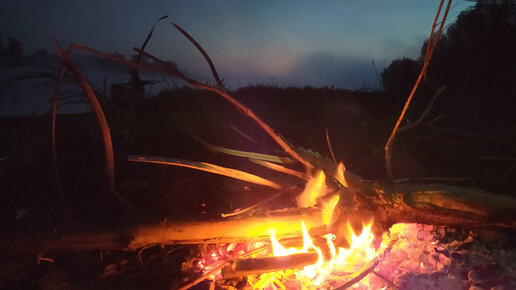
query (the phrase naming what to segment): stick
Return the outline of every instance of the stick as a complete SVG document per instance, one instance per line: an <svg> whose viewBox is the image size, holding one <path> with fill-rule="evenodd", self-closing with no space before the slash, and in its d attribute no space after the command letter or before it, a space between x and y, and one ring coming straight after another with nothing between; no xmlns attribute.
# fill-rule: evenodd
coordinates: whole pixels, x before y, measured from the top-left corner
<svg viewBox="0 0 516 290"><path fill-rule="evenodd" d="M390 152L390 147L392 142L408 108L415 93L418 87L420 82L425 75L432 55L437 44L437 42L444 26L445 21L452 1L450 0L449 1L439 29L435 38L432 42L433 32L433 28L432 29L432 35L430 35L429 40L428 46L431 46L431 48L427 50L427 54L425 57L425 61L420 73L405 104L399 117L388 139L384 148L385 152L386 165L387 173L388 177L392 180L394 179L394 175L392 169L391 162L392 152ZM435 18L433 27L436 27L435 26L444 0L441 0L441 3Z"/></svg>
<svg viewBox="0 0 516 290"><path fill-rule="evenodd" d="M357 283L364 278L371 272L372 272L391 250L393 245L397 242L397 239L392 240L384 251L372 260L365 264L362 270L347 277L348 281L347 280L344 284L340 284L338 287L334 288L340 290L346 289Z"/></svg>
<svg viewBox="0 0 516 290"><path fill-rule="evenodd" d="M53 167L56 181L56 185L62 211L63 216L64 220L69 218L69 214L68 209L66 203L64 199L64 192L62 186L57 157L56 140L56 123L58 100L60 88L66 71L66 66L62 64L60 71L53 98L52 115L51 129L52 149L52 153Z"/></svg>
<svg viewBox="0 0 516 290"><path fill-rule="evenodd" d="M258 275L263 273L272 272L289 269L299 269L317 262L319 256L317 252L310 252L306 253L300 253L283 256L265 257L241 259L234 260L222 268L221 273L223 278L226 279L241 277L252 275Z"/></svg>
<svg viewBox="0 0 516 290"><path fill-rule="evenodd" d="M328 129L326 127L326 139L328 147L329 150L332 157L332 159L336 164L336 158L334 154L332 146L330 141Z"/></svg>
<svg viewBox="0 0 516 290"><path fill-rule="evenodd" d="M209 277L209 276L214 274L221 270L226 264L226 261L219 261L220 264L216 266L212 269L208 271L198 278L190 282L178 289L179 290L187 290L203 281ZM270 245L266 245L251 251L241 256L243 257L247 257L267 249L271 246Z"/></svg>

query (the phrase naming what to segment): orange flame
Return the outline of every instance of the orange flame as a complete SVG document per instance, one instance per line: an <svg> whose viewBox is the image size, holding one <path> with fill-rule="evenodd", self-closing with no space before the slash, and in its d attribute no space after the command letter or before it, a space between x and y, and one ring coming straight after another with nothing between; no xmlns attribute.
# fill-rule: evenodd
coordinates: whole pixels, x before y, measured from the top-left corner
<svg viewBox="0 0 516 290"><path fill-rule="evenodd" d="M344 172L347 170L342 162L340 162L336 169L335 176L334 176L336 180L340 182L343 186L347 188L348 186L347 180L345 179Z"/></svg>
<svg viewBox="0 0 516 290"><path fill-rule="evenodd" d="M301 194L296 197L297 205L298 207L303 208L315 206L317 203L317 199L326 195L325 176L324 172L322 170L318 173L317 177L312 179L308 181L304 190Z"/></svg>
<svg viewBox="0 0 516 290"><path fill-rule="evenodd" d="M327 245L330 252L330 258L326 260L323 255L322 249L314 244L303 221L301 223L301 228L303 235L303 247L298 249L294 247L286 248L282 246L276 238L274 229L270 230L270 237L274 256L284 256L299 253L306 253L310 251L315 251L318 255L318 260L314 264L306 266L301 270L297 271L290 270L264 274L260 277L259 281L253 284L253 287L265 288L274 285L278 286L283 283L283 279L287 279L287 276L294 277L302 283L303 287L319 286L331 273L353 273L358 271L369 261L375 257L376 251L373 246L373 242L374 236L371 232L371 224L365 225L360 235L357 235L352 229L350 236L351 241L349 249L340 247L337 249L334 244L335 235L331 234L325 235ZM368 283L366 278L362 283ZM348 222L347 226L351 229L351 226Z"/></svg>

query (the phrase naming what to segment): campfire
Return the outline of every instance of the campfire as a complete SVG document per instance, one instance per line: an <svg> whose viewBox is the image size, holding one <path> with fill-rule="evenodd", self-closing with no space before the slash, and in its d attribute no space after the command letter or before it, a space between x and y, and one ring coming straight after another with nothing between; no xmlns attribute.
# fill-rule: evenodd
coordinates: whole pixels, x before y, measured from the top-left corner
<svg viewBox="0 0 516 290"><path fill-rule="evenodd" d="M104 251L111 253L134 253L139 269L146 269L144 256L158 247L161 261L173 256L175 260L181 260L181 277L166 284L173 289L188 289L194 287L212 289L465 289L516 289L516 253L513 230L516 226L516 201L513 197L486 192L479 189L440 184L422 184L393 178L391 149L398 129L409 130L424 118L399 128L413 95L423 77L442 30L451 1L449 1L438 32L434 32L444 0L442 0L431 33L424 65L404 108L385 146L385 165L388 181L365 179L351 172L335 158L327 129L326 137L331 159L311 150L293 146L225 88L207 54L189 34L176 24L171 24L200 50L212 70L216 85L205 84L184 75L174 66L144 51L145 45L134 50L138 53L137 61L130 61L83 46L73 45L65 52L56 40L62 65L59 80L68 70L84 91L93 109L101 130L105 156L106 189L114 200L139 219L121 224L105 224L83 228L71 226L32 231L26 228L11 230L0 238L0 248L3 253L37 253L38 263L54 263L54 259L44 255L58 251L100 251L100 261L104 259ZM113 144L105 115L92 87L70 59L73 49L92 53L129 66L135 70L145 70L178 78L194 88L216 94L230 104L276 143L275 155L227 148L211 144L186 128L188 135L209 151L246 160L273 175L271 179L253 173L205 162L153 156L133 155L123 160L131 166L161 164L193 169L229 177L251 185L270 189L272 194L259 196L259 202L231 212L217 212L217 218L201 218L185 220L163 217L146 220L137 215L137 207L115 189ZM130 261L116 257L119 261L106 265L97 280L103 281L121 273ZM61 188L55 140L52 149L58 196L65 218L68 212ZM56 88L53 116L53 135L55 139L55 121L59 83ZM447 88L439 87L424 114L429 111L436 97ZM147 64L138 62L141 57L150 60ZM180 246L189 249L188 253L179 252ZM253 139L242 132L238 132L242 137Z"/></svg>
<svg viewBox="0 0 516 290"><path fill-rule="evenodd" d="M184 263L184 271L197 273L200 277L180 288L187 289L201 282L210 283L210 289L242 288L265 289L344 289L349 287L355 289L387 289L408 282L399 279L409 279L410 275L429 275L440 273L451 266L452 260L448 251L440 245L434 226L411 223L398 223L382 234L374 235L372 228L374 222L364 216L360 229L356 231L351 222L338 223L334 215L335 208L339 201L339 194L332 195L331 189L326 187L324 173L321 171L308 181L304 190L296 196L297 207L319 206L321 210L320 215L323 235L311 235L303 219L287 224L272 225L268 230L269 234L268 240L252 240L235 243L213 244L202 252L199 256ZM297 232L300 237L289 238L278 240L276 232L292 232L292 228L285 229L281 227L295 227L296 222L299 226L293 232ZM344 175L344 166L340 162L335 175L343 184L347 184ZM464 287L460 280L451 283L447 281L445 288ZM438 280L426 279L434 285L440 285Z"/></svg>

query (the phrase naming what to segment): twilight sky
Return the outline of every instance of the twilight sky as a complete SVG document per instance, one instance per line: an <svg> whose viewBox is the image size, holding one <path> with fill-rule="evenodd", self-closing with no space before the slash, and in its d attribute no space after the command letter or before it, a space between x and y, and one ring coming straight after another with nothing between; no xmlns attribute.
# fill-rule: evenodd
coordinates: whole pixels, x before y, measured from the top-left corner
<svg viewBox="0 0 516 290"><path fill-rule="evenodd" d="M7 37L13 37L21 41L25 52L29 53L39 48L54 51L52 36L56 36L65 47L72 42L85 45L110 53L117 51L129 56L134 46L140 46L156 19L168 14L169 18L159 24L146 50L161 58L176 62L180 68L205 81L210 77L208 66L192 45L170 25L170 21L177 23L192 35L205 49L211 57L220 74L232 88L253 83L273 83L279 85L323 85L358 89L365 83L370 87L379 88L371 62L374 59L379 74L394 58L418 56L423 41L428 37L440 0L339 0L316 1L300 0L219 0L155 0L151 1L95 0L82 1L60 0L0 0L0 35L5 43ZM472 4L461 0L454 3L447 22L451 24L460 12Z"/></svg>

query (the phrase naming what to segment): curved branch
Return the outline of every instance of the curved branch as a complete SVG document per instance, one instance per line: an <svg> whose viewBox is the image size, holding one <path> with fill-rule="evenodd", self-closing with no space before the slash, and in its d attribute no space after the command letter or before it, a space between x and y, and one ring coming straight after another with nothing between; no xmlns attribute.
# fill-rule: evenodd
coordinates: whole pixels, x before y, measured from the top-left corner
<svg viewBox="0 0 516 290"><path fill-rule="evenodd" d="M83 90L93 110L100 128L104 146L105 156L105 168L107 179L107 183L109 191L132 212L134 213L135 211L134 207L127 201L123 197L118 194L115 188L115 176L114 169L115 171L114 161L113 146L109 126L102 108L90 84L77 68L72 64L69 58L72 50L75 46L71 46L65 54L57 39L53 39L57 47L57 53L63 65L69 70Z"/></svg>
<svg viewBox="0 0 516 290"><path fill-rule="evenodd" d="M294 150L284 141L282 137L275 133L273 129L256 115L253 111L232 97L230 94L223 90L218 88L203 84L187 77L165 62L154 56L135 48L134 49L135 51L140 52L145 56L165 67L173 75L183 80L194 87L213 92L225 99L238 109L242 114L246 115L254 121L286 152L309 169L313 168L312 164L309 162Z"/></svg>
<svg viewBox="0 0 516 290"><path fill-rule="evenodd" d="M398 131L399 132L405 131L414 127L420 124L429 113L433 107L434 104L436 100L441 93L447 89L447 88L448 87L444 86L443 87L439 87L435 93L425 109L419 118L415 122L411 123L399 128Z"/></svg>
<svg viewBox="0 0 516 290"><path fill-rule="evenodd" d="M175 68L160 59L137 48L134 48L135 51L151 59L164 68L159 68L147 65L140 64L116 57L112 55L80 45L74 45L73 48L90 52L117 62L154 72L169 75L181 79L190 85L196 88L213 92L224 98L240 111L242 114L246 115L250 118L268 134L281 148L295 159L304 165L309 171L313 168L312 164L290 147L283 138L274 132L274 130L263 121L247 107L235 99L226 92L221 89L207 85L201 83L184 75Z"/></svg>
<svg viewBox="0 0 516 290"><path fill-rule="evenodd" d="M219 77L215 67L210 57L209 56L197 41L183 29L178 25L172 22L170 23L187 38L201 53L209 65L212 73L219 87L222 88L224 87L222 82Z"/></svg>

